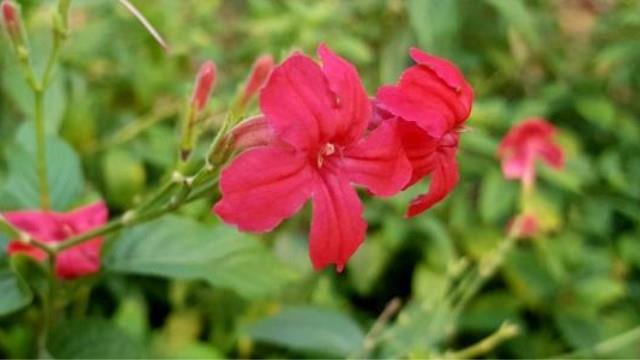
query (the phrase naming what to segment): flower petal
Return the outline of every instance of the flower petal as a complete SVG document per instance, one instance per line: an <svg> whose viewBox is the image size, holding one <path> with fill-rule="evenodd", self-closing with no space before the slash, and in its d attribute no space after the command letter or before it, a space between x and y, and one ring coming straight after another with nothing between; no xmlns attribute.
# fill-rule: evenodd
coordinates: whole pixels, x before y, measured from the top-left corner
<svg viewBox="0 0 640 360"><path fill-rule="evenodd" d="M63 251L58 256L56 264L56 273L59 278L66 279L72 279L96 273L100 270L101 263L100 256L102 245L102 238L96 238Z"/></svg>
<svg viewBox="0 0 640 360"><path fill-rule="evenodd" d="M309 248L310 257L315 269L319 270L331 264L335 264L338 271L341 271L348 260L364 240L367 224L362 216L363 206L355 190L338 171L327 171L319 171L312 199L313 209Z"/></svg>
<svg viewBox="0 0 640 360"><path fill-rule="evenodd" d="M469 116L473 100L473 90L464 77L461 71L453 64L445 59L433 56L416 48L412 48L410 51L411 58L417 63L427 67L433 71L435 75L441 79L450 87L455 91L459 93L459 98L462 105L466 110L466 114L465 118Z"/></svg>
<svg viewBox="0 0 640 360"><path fill-rule="evenodd" d="M337 128L341 125L336 110L336 98L329 88L327 80L319 65L308 57L300 54L294 54L274 70L260 96L260 106L270 124L281 139L299 149L315 148L319 143L324 142L333 137Z"/></svg>
<svg viewBox="0 0 640 360"><path fill-rule="evenodd" d="M368 137L345 150L342 162L346 173L350 180L366 187L375 195L384 196L391 196L403 189L410 178L412 173L411 165L403 150L399 135L396 131L396 121L386 121L370 133Z"/></svg>
<svg viewBox="0 0 640 360"><path fill-rule="evenodd" d="M42 250L33 246L22 243L18 241L10 241L7 247L7 253L10 255L18 254L22 254L33 258L38 261L43 261L47 258L47 254Z"/></svg>
<svg viewBox="0 0 640 360"><path fill-rule="evenodd" d="M431 177L431 183L427 193L412 200L406 215L408 217L413 217L427 210L446 197L455 186L459 180L459 174L457 164L455 157L455 148L447 148L438 150L438 155L434 157L435 165Z"/></svg>
<svg viewBox="0 0 640 360"><path fill-rule="evenodd" d="M378 89L376 98L381 108L401 118L415 123L427 132L432 137L438 138L445 134L449 129L448 110L440 103L427 100L423 97L417 96L417 94L408 93L395 86L383 86Z"/></svg>
<svg viewBox="0 0 640 360"><path fill-rule="evenodd" d="M434 138L430 136L422 129L418 127L415 123L402 120L397 120L397 129L402 142L403 149L412 167L412 176L405 188L409 187L417 182L434 170L435 163L434 158L437 154L438 141Z"/></svg>
<svg viewBox="0 0 640 360"><path fill-rule="evenodd" d="M108 219L108 209L105 203L101 201L99 201L90 205L78 208L70 212L58 215L60 220L66 223L71 224L76 234L81 234L94 229L106 223Z"/></svg>
<svg viewBox="0 0 640 360"><path fill-rule="evenodd" d="M336 142L349 143L355 141L360 138L366 128L371 115L371 104L355 67L344 59L338 56L324 44L321 44L318 49L318 53L323 63L323 70L329 83L329 87L335 95L338 102L337 106L338 116L342 121L336 134L340 139Z"/></svg>
<svg viewBox="0 0 640 360"><path fill-rule="evenodd" d="M63 251L59 254L56 264L56 273L58 277L65 279L71 279L92 274L99 271L101 265L100 256L103 240L100 236L91 240ZM108 221L108 208L104 202L99 201L90 205L76 209L71 212L57 215L62 226L67 226L72 230L75 235L80 235L96 228L104 224Z"/></svg>
<svg viewBox="0 0 640 360"><path fill-rule="evenodd" d="M558 145L548 142L541 145L539 149L539 153L544 161L553 168L560 169L564 167L564 153L562 149Z"/></svg>
<svg viewBox="0 0 640 360"><path fill-rule="evenodd" d="M66 236L59 228L59 224L55 213L42 211L36 210L38 211L23 211L7 212L3 214L8 221L14 226L27 233L31 236L43 242L50 243L54 243L63 240Z"/></svg>
<svg viewBox="0 0 640 360"><path fill-rule="evenodd" d="M408 121L415 123L426 131L432 137L438 139L448 132L456 129L469 117L473 100L473 91L460 71L451 63L446 60L428 54L414 48L411 52L411 56L418 64L404 71L397 86L384 86L379 89L376 96L376 104L385 110Z"/></svg>
<svg viewBox="0 0 640 360"><path fill-rule="evenodd" d="M268 145L276 140L272 129L264 116L258 115L242 122L232 129L229 134L233 147L237 150L242 150L253 147Z"/></svg>
<svg viewBox="0 0 640 360"><path fill-rule="evenodd" d="M460 93L454 90L439 78L429 67L423 66L414 66L404 71L402 75L398 86L406 96L416 99L425 112L430 111L439 111L447 123L447 129L452 130L459 126L469 117L471 109L471 100L462 96ZM419 124L429 119L415 119L418 125L425 127ZM435 137L439 136L431 134Z"/></svg>
<svg viewBox="0 0 640 360"><path fill-rule="evenodd" d="M241 231L264 232L274 229L280 222L296 213L310 196L312 187L312 172L305 154L297 152L289 146L262 146L253 148L242 153L222 172L220 183L222 198L214 207L214 212L226 222L237 226Z"/></svg>

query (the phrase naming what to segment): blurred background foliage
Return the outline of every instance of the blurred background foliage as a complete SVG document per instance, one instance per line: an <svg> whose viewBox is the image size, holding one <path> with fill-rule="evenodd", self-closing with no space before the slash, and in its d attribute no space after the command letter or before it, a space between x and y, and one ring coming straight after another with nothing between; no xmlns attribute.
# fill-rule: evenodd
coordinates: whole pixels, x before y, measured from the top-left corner
<svg viewBox="0 0 640 360"><path fill-rule="evenodd" d="M589 354L594 345L640 324L640 77L640 0L425 0L303 1L179 0L132 1L166 38L171 50L166 54L123 7L110 0L73 1L70 29L58 73L46 97L46 119L50 138L48 150L54 207L62 211L100 196L106 199L114 216L122 212L158 185L176 160L176 128L200 61L214 59L220 76L208 112L214 129L257 55L270 52L280 61L294 49L313 54L319 42L325 42L357 66L371 95L380 84L393 82L410 63L407 52L411 44L457 62L475 89L476 99L460 151L461 181L454 193L434 210L410 220L401 218L408 200L428 185L392 199L367 201L368 239L342 274L312 271L307 255L308 211L262 237L242 235L220 223L209 211L212 198L193 203L176 214L119 234L119 241L106 247L102 275L69 285L76 290L64 322L60 320L48 347L55 357L343 357L350 356L426 357L465 347L495 332L505 321L520 327L520 335L485 352L486 357L548 357L576 351ZM542 171L535 196L546 235L517 244L497 273L456 317L442 295L458 278L458 268L488 256L504 237L506 224L518 210L518 184L504 180L495 154L498 142L510 126L526 116L546 116L560 129L559 140L568 155L565 172ZM31 96L5 40L1 43L0 82L0 209L38 207L30 132ZM33 357L35 309L31 307L0 318L0 357ZM40 67L50 43L51 1L22 0L36 66ZM7 255L0 252L0 285L21 284L5 295L4 313L30 302L31 291L7 269ZM393 297L402 300L402 307L383 329L365 335ZM605 356L640 357L639 342L611 349Z"/></svg>

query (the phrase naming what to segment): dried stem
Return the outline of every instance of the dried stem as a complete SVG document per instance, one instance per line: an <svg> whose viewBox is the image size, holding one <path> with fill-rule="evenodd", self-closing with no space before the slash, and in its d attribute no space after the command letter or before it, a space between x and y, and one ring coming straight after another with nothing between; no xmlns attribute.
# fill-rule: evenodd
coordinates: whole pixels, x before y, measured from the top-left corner
<svg viewBox="0 0 640 360"><path fill-rule="evenodd" d="M162 48L165 52L169 52L169 47L163 38L159 33L144 16L138 9L127 0L119 0L122 5L137 18L140 22Z"/></svg>

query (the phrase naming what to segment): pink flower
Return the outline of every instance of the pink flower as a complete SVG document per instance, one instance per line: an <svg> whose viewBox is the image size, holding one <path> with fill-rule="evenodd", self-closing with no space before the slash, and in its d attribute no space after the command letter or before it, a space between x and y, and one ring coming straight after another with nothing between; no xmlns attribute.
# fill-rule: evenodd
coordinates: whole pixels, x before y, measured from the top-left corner
<svg viewBox="0 0 640 360"><path fill-rule="evenodd" d="M197 110L201 111L206 106L208 102L215 83L217 72L215 64L209 60L202 64L198 72L195 85L194 92L192 98L192 104Z"/></svg>
<svg viewBox="0 0 640 360"><path fill-rule="evenodd" d="M410 217L424 212L446 197L458 182L459 176L456 158L460 130L470 114L473 100L473 90L456 67L447 61L425 53L413 47L410 52L411 57L417 64L404 71L398 84L394 86L383 86L378 90L375 101L376 109L371 126L387 121L398 122L397 128L405 151L412 165L412 176L407 188L427 176L431 176L431 184L427 193L412 200L406 215Z"/></svg>
<svg viewBox="0 0 640 360"><path fill-rule="evenodd" d="M257 58L253 65L252 71L249 77L242 93L240 102L241 106L245 106L255 95L260 88L266 83L273 68L274 64L272 56L267 54Z"/></svg>
<svg viewBox="0 0 640 360"><path fill-rule="evenodd" d="M533 185L536 176L535 163L536 159L540 158L549 165L560 170L564 165L564 157L562 149L552 141L556 130L553 125L545 120L540 118L532 118L524 120L512 128L503 139L500 144L498 150L498 155L502 161L502 168L505 178L510 179L520 179L526 187Z"/></svg>
<svg viewBox="0 0 640 360"><path fill-rule="evenodd" d="M108 218L108 210L103 202L98 202L67 213L62 213L39 211L24 211L8 212L3 214L12 225L25 232L37 240L46 243L59 243L70 237L82 234L106 223ZM102 238L96 238L74 247L70 248L59 253L55 266L57 277L64 279L72 279L98 272L100 268L100 253L102 245ZM30 256L39 261L44 261L47 257L46 253L35 247L14 240L9 243L8 248L9 254L24 254Z"/></svg>
<svg viewBox="0 0 640 360"><path fill-rule="evenodd" d="M383 124L363 138L371 113L371 105L355 68L322 44L318 50L322 66L307 56L296 53L275 69L260 96L260 106L270 131L261 130L273 137L270 143L250 148L239 155L222 173L220 183L222 198L213 209L227 223L234 224L242 231L263 232L272 230L285 219L299 211L309 198L312 203L312 215L309 251L311 260L316 270L335 263L339 272L365 238L367 224L363 218L363 207L352 184L362 184L375 195L390 196L401 190L410 177L410 166L394 133L394 123Z"/></svg>

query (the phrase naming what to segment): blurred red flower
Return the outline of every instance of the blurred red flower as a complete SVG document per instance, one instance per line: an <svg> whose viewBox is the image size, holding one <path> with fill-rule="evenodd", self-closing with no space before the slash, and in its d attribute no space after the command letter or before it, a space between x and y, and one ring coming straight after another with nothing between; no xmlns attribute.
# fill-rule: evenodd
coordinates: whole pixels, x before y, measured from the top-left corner
<svg viewBox="0 0 640 360"><path fill-rule="evenodd" d="M394 132L395 125L391 123L382 125L364 137L371 114L371 105L355 67L321 44L318 50L322 66L307 56L297 53L291 56L273 71L260 96L260 106L264 115L264 120L257 119L251 126L270 136L270 142L253 147L243 152L222 172L220 183L222 198L213 209L226 223L235 224L242 231L263 232L272 230L285 219L297 213L310 197L312 202L312 217L309 250L311 261L317 270L334 263L339 272L365 238L367 224L363 218L363 206L351 183L362 184L375 195L389 196L399 192L409 179L411 171L410 165ZM265 123L270 130L265 132Z"/></svg>
<svg viewBox="0 0 640 360"><path fill-rule="evenodd" d="M106 223L108 219L108 209L102 201L65 213L59 213L48 211L20 211L3 213L6 219L14 226L39 241L52 244L62 242L70 237L85 233ZM100 255L102 244L102 238L95 238L77 246L64 250L58 254L55 266L57 277L64 279L72 279L92 274L100 270ZM9 243L8 250L9 254L23 254L30 256L39 261L44 261L47 257L46 253L35 247L14 240Z"/></svg>
<svg viewBox="0 0 640 360"><path fill-rule="evenodd" d="M498 155L502 161L502 170L506 179L520 179L525 186L530 186L534 183L536 174L535 163L536 159L541 159L549 165L560 170L564 165L564 155L562 149L552 141L556 131L552 124L541 118L530 118L522 121L513 127L502 140L498 149Z"/></svg>
<svg viewBox="0 0 640 360"><path fill-rule="evenodd" d="M459 176L456 158L460 130L470 114L473 101L473 91L458 68L446 60L428 54L413 47L410 52L411 57L417 64L404 71L397 86L383 86L378 90L375 101L376 109L371 126L386 122L397 122L397 128L405 151L412 165L412 176L407 188L427 176L431 176L431 183L428 192L412 200L406 215L410 218L427 210L447 196L458 182Z"/></svg>

